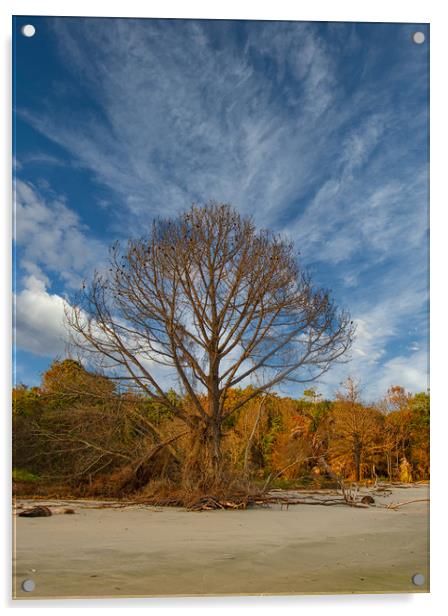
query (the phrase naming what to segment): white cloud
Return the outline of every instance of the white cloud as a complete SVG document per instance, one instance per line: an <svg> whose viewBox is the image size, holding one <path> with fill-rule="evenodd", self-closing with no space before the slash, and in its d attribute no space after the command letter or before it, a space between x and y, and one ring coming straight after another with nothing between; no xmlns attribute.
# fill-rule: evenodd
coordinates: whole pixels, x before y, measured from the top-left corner
<svg viewBox="0 0 448 616"><path fill-rule="evenodd" d="M15 295L15 323L16 343L18 348L41 356L54 358L57 354L64 354L67 336L63 321L64 315L64 299L58 295L48 293L44 282L32 274L24 280L25 285L23 289Z"/></svg>
<svg viewBox="0 0 448 616"><path fill-rule="evenodd" d="M66 298L48 292L45 281L31 274L24 279L24 288L14 296L15 312L15 342L18 349L26 351L38 356L54 359L66 356L71 352L80 352L84 365L93 368L105 368L113 365L114 370L121 374L128 374L117 365L106 358L101 359L95 353L91 354L88 345L82 350L70 344L77 334L70 330L65 318L65 310L70 308ZM174 369L159 365L147 356L137 353L139 360L163 388L175 387L179 390L181 385ZM23 366L17 366L18 375L23 381ZM140 341L132 339L129 343L129 348L133 348ZM105 339L101 330L97 328L95 332L98 337ZM86 319L86 315L82 310L81 315L81 322ZM31 382L25 370L27 383Z"/></svg>
<svg viewBox="0 0 448 616"><path fill-rule="evenodd" d="M429 381L428 377L429 371L428 353L425 351L417 351L404 356L397 356L385 362L376 375L376 386L379 391L386 392L388 388L394 385L399 385L403 387L407 390L414 393L421 391L425 391L429 386Z"/></svg>
<svg viewBox="0 0 448 616"><path fill-rule="evenodd" d="M350 362L332 366L329 372L320 379L320 388L326 396L332 397L342 382L350 375L360 380L364 396L367 401L373 401L385 393L391 385L400 385L414 392L426 389L429 368L427 360L426 341L427 290L416 287L407 288L397 280L396 293L375 297L370 307L367 298L364 303L353 306L352 315L357 328L356 337L350 354L352 358ZM390 348L406 334L412 324L415 333L421 333L422 339L421 345L414 341L410 347L391 355Z"/></svg>
<svg viewBox="0 0 448 616"><path fill-rule="evenodd" d="M19 266L28 273L48 283L48 274L57 274L68 288L79 288L83 275L89 272L104 259L105 248L101 242L88 236L88 228L82 225L78 215L59 198L44 199L31 184L17 180L15 194L15 240L20 249L20 259Z"/></svg>

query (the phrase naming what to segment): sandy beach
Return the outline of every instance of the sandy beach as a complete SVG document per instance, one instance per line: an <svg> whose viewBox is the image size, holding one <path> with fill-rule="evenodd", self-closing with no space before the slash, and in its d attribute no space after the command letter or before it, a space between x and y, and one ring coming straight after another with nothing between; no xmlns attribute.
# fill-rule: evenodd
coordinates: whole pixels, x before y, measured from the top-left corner
<svg viewBox="0 0 448 616"><path fill-rule="evenodd" d="M298 505L287 508L276 506L239 511L188 512L177 508L138 507L97 509L92 502L71 501L69 505L76 510L76 515L56 515L46 518L14 518L15 547L13 596L20 599L78 597L148 596L252 594L428 592L429 586L429 502L415 502L396 510L385 509L384 505L429 497L429 488L426 484L402 489L394 488L392 494L376 497L376 506L364 509L336 506L331 507ZM21 585L24 579L33 579L36 585L32 593L23 592ZM420 587L413 585L411 578L416 573L423 573L426 583ZM17 499L24 506L38 503ZM39 504L56 505L51 501L39 501Z"/></svg>

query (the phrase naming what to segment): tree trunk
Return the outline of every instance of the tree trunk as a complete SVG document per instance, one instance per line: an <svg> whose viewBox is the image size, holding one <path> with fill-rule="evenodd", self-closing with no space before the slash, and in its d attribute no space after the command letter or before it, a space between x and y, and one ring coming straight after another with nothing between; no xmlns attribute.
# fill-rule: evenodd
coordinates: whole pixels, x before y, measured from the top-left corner
<svg viewBox="0 0 448 616"><path fill-rule="evenodd" d="M221 405L219 385L220 381L219 376L219 369L220 363L218 349L219 339L216 332L211 341L211 346L209 356L209 373L208 380L209 384L208 401L208 410L209 418L205 433L205 446L208 451L208 456L211 462L212 477L210 479L211 483L218 485L221 483L222 460L221 459L221 442L222 438L221 425ZM218 319L214 313L214 322Z"/></svg>
<svg viewBox="0 0 448 616"><path fill-rule="evenodd" d="M243 476L247 479L249 474L249 455L252 444L262 413L263 409L266 399L266 395L264 395L259 402L259 406L257 415L249 437L246 446L244 456Z"/></svg>
<svg viewBox="0 0 448 616"><path fill-rule="evenodd" d="M189 490L207 494L219 487L223 482L223 467L221 446L222 436L221 428L218 422L210 420L205 424L200 425L197 430L191 433L189 452L185 461L183 475L183 485Z"/></svg>
<svg viewBox="0 0 448 616"><path fill-rule="evenodd" d="M354 445L354 455L355 475L355 479L358 483L359 482L361 478L361 445L360 441L356 438Z"/></svg>
<svg viewBox="0 0 448 616"><path fill-rule="evenodd" d="M218 483L221 481L222 464L221 445L222 436L221 429L219 422L215 421L212 425L212 433L211 437L212 445L212 465L215 478Z"/></svg>

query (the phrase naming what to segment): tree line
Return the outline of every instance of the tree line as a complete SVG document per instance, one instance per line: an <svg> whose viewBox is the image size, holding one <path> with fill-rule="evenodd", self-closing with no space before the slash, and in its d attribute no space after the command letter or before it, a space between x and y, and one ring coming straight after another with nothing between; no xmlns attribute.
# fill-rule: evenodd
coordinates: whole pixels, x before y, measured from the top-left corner
<svg viewBox="0 0 448 616"><path fill-rule="evenodd" d="M39 387L18 386L13 391L13 462L19 489L27 491L61 485L67 493L103 496L124 496L153 490L168 493L181 489L194 491L202 477L201 444L171 409L159 404L147 395L119 389L116 382L87 370L77 360L54 361ZM409 394L400 386L391 387L385 396L373 406L361 402L358 383L349 378L333 400L326 400L314 389L306 390L300 400L270 392L259 393L242 404L223 425L222 452L226 481L238 484L289 486L329 486L334 477L357 481L369 480L408 481L429 479L429 392ZM227 403L231 407L249 398L252 388L232 388ZM171 390L166 393L172 405L186 410L193 402Z"/></svg>

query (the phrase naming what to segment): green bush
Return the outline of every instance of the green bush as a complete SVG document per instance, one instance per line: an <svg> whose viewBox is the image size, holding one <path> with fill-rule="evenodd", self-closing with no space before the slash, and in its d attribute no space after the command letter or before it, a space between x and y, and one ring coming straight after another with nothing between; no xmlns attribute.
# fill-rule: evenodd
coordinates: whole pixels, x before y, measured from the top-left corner
<svg viewBox="0 0 448 616"><path fill-rule="evenodd" d="M12 473L12 477L13 481L18 482L26 482L30 483L35 482L39 480L38 476L30 472L25 469L13 468Z"/></svg>

